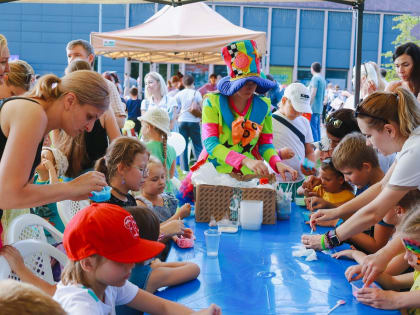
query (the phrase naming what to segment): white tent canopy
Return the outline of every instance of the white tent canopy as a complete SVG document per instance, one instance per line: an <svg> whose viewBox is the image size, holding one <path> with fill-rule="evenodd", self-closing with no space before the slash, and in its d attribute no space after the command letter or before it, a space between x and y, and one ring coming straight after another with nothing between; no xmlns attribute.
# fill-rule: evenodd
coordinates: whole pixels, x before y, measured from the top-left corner
<svg viewBox="0 0 420 315"><path fill-rule="evenodd" d="M266 54L266 33L246 29L233 24L203 3L193 3L176 7L166 6L142 24L126 29L101 33L95 32L91 33L91 41L96 54L114 58L132 58L143 62L166 63L189 63L212 64L224 64L221 55L221 48L230 42L237 40L252 39L256 41L260 54Z"/></svg>
<svg viewBox="0 0 420 315"><path fill-rule="evenodd" d="M140 3L155 2L168 4L172 3L172 0L109 0L16 0L20 2L35 3L67 3L90 4L119 4ZM308 2L325 1L336 2L346 4L351 4L363 1L361 0L313 0L263 0L265 1L257 0L212 0L212 2L226 2L230 3L241 2L278 2ZM193 0L174 0L173 3L176 5L193 2L197 2ZM0 0L0 2L9 2L15 0Z"/></svg>

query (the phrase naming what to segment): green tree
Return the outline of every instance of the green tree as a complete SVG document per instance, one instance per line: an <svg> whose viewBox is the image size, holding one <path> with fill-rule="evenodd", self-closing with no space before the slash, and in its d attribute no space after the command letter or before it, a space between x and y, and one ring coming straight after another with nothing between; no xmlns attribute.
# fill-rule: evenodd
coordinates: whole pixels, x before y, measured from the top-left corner
<svg viewBox="0 0 420 315"><path fill-rule="evenodd" d="M420 40L416 39L411 33L412 29L418 24L420 23L420 16L405 15L401 15L393 18L393 22L399 22L391 29L397 29L401 32L392 43L396 47L402 44L409 42L413 42L420 46ZM390 81L398 79L393 63L386 63L381 65L387 69L387 73L386 80ZM382 55L387 58L392 61L393 51L388 51Z"/></svg>

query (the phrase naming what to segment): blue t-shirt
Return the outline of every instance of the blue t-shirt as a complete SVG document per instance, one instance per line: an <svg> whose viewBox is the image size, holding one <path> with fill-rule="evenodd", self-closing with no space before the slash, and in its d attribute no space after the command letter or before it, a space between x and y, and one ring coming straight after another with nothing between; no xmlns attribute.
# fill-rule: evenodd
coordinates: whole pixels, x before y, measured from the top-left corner
<svg viewBox="0 0 420 315"><path fill-rule="evenodd" d="M310 84L310 88L316 88L317 90L314 101L313 100L312 107L312 112L315 114L321 114L323 109L323 102L325 93L326 85L325 79L319 74L315 74L312 78Z"/></svg>
<svg viewBox="0 0 420 315"><path fill-rule="evenodd" d="M141 100L137 99L136 100L129 99L126 103L127 111L128 115L128 119L136 119L141 116L141 112L140 110L141 104Z"/></svg>

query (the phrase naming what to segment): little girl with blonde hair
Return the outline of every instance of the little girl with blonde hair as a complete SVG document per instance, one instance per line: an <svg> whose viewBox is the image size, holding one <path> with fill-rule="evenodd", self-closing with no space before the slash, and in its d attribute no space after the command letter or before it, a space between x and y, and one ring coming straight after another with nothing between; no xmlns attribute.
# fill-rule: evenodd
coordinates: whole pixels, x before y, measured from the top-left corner
<svg viewBox="0 0 420 315"><path fill-rule="evenodd" d="M167 171L165 192L170 193L174 193L174 188L171 179L174 175L175 171L175 167L176 153L174 148L167 143L168 136L170 135L170 119L168 113L163 109L155 107L156 108L150 108L140 119L142 123L141 134L143 138L146 142L146 146L151 155L157 157L161 162Z"/></svg>

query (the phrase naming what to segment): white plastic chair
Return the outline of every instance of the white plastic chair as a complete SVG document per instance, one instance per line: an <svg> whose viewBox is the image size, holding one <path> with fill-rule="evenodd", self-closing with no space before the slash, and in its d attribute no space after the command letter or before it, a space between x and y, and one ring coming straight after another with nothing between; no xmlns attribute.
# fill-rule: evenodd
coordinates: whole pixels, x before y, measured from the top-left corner
<svg viewBox="0 0 420 315"><path fill-rule="evenodd" d="M14 243L21 240L30 239L36 239L47 243L47 238L45 234L44 229L48 231L57 242L62 242L63 238L63 234L59 231L47 221L41 217L33 214L25 214L15 218L8 227L6 240L8 244Z"/></svg>
<svg viewBox="0 0 420 315"><path fill-rule="evenodd" d="M57 205L58 213L64 225L66 226L67 224L77 212L90 205L90 201L88 200L75 201L69 200L65 200L63 201L57 202Z"/></svg>
<svg viewBox="0 0 420 315"><path fill-rule="evenodd" d="M55 284L53 277L51 265L51 257L55 259L63 266L67 265L68 259L65 254L47 243L39 240L28 239L26 240L19 241L11 245L19 251L23 258L25 265L37 276L51 284ZM9 278L17 280L21 280L11 269L6 259L2 256L0 256L0 280Z"/></svg>
<svg viewBox="0 0 420 315"><path fill-rule="evenodd" d="M177 178L174 176L174 177L170 179L172 180L170 180L176 189L179 190L181 186L181 181Z"/></svg>

